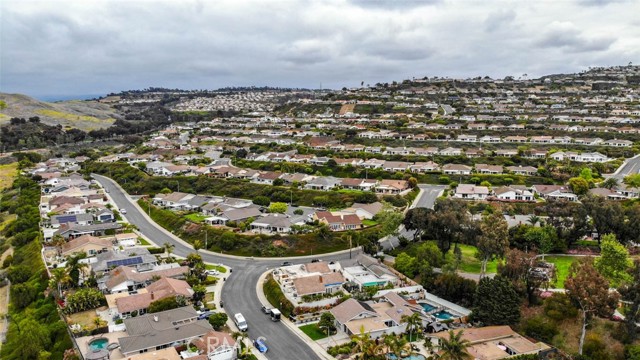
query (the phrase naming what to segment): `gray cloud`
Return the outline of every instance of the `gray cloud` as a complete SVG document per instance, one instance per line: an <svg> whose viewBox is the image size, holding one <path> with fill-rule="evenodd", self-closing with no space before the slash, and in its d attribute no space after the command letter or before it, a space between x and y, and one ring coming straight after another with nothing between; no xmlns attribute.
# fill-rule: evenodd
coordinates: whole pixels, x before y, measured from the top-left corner
<svg viewBox="0 0 640 360"><path fill-rule="evenodd" d="M79 0L41 1L0 0L3 17L0 23L0 90L8 92L20 92L38 96L45 95L93 94L152 86L191 88L213 88L238 85L262 85L308 87L333 87L354 86L363 81L371 84L427 75L462 77L485 75L497 77L527 73L531 76L581 70L588 66L640 62L640 30L632 3L615 3L615 12L603 12L600 7L564 1L543 4L512 2L472 2L464 0L387 1L343 0L311 1L285 0L266 3L262 0L118 1L90 2Z"/></svg>
<svg viewBox="0 0 640 360"><path fill-rule="evenodd" d="M575 53L584 52L593 52L604 51L610 48L612 44L617 40L613 37L605 36L595 36L589 37L585 35L571 23L565 23L557 22L550 25L547 30L536 42L536 45L543 48L563 48Z"/></svg>

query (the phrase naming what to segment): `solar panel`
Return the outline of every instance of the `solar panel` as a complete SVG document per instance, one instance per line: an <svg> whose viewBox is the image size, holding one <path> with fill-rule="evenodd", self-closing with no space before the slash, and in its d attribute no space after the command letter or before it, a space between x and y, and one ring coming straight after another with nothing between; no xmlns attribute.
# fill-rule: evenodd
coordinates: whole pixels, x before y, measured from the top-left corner
<svg viewBox="0 0 640 360"><path fill-rule="evenodd" d="M57 219L59 223L61 223L76 222L76 216L74 215L68 215L64 216L59 216Z"/></svg>
<svg viewBox="0 0 640 360"><path fill-rule="evenodd" d="M141 264L143 261L141 257L130 257L132 258L127 258L123 259L108 261L107 263L107 267L127 266Z"/></svg>

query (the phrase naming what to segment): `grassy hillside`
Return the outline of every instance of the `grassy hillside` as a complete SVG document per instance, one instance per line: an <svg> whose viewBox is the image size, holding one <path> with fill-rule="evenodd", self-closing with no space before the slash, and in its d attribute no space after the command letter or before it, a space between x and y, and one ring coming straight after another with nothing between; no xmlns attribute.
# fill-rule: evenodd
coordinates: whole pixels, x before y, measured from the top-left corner
<svg viewBox="0 0 640 360"><path fill-rule="evenodd" d="M11 117L16 117L27 118L35 116L40 117L41 121L48 125L61 125L65 128L77 128L81 130L88 131L101 128L109 127L120 116L111 106L93 101L78 101L78 100L58 102L54 103L43 102L25 95L19 94L14 94L0 93L0 102L4 102L5 106L0 106L0 124L8 122Z"/></svg>

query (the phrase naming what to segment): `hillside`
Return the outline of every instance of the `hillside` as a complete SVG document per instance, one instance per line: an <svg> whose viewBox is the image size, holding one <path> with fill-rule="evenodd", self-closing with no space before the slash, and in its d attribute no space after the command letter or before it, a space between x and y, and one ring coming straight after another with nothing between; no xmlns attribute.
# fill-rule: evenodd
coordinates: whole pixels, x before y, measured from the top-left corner
<svg viewBox="0 0 640 360"><path fill-rule="evenodd" d="M42 123L49 125L62 125L64 129L71 128L75 128L86 131L104 128L111 126L116 119L120 118L117 112L111 106L94 101L78 101L78 100L58 102L54 103L43 102L25 95L19 94L14 94L0 93L0 101L4 101L6 105L5 109L0 109L0 124L6 123L13 117L27 118L35 116L40 117Z"/></svg>

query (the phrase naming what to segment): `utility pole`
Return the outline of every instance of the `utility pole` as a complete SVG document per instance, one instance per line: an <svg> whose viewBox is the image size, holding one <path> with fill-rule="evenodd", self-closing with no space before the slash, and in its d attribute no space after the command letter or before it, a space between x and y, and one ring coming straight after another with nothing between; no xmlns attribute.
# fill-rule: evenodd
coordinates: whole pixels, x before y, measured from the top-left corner
<svg viewBox="0 0 640 360"><path fill-rule="evenodd" d="M206 229L205 232L205 249L209 248L207 247L208 233L208 229Z"/></svg>
<svg viewBox="0 0 640 360"><path fill-rule="evenodd" d="M352 237L350 234L349 239L349 244L350 242L349 249L349 258L352 259Z"/></svg>

